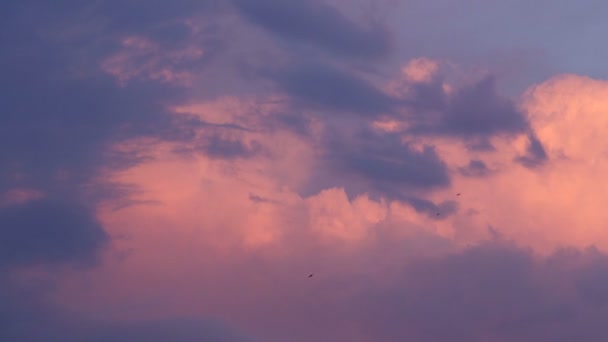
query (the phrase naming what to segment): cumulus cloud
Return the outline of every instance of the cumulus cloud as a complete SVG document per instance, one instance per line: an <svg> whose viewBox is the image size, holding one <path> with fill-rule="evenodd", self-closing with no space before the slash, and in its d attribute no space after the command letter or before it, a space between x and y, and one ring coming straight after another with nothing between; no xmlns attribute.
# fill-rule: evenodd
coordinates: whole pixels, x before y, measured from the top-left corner
<svg viewBox="0 0 608 342"><path fill-rule="evenodd" d="M0 4L2 24L0 62L3 111L0 117L0 340L199 340L242 341L253 338L266 341L487 340L606 340L607 277L605 190L601 180L605 172L606 81L571 75L558 76L530 87L521 97L502 90L513 85L498 69L452 64L462 54L428 54L440 58L409 58L425 45L441 45L430 30L416 29L417 39L394 23L374 24L377 15L345 1L164 1L45 2L32 0ZM423 9L410 8L426 19Z"/></svg>
<svg viewBox="0 0 608 342"><path fill-rule="evenodd" d="M173 156L171 146L157 146L154 159L117 175L119 181L140 183L147 198L163 200L161 207L136 206L102 213L103 220L112 232L126 226L134 227L127 233L134 239L120 243L134 250L122 263L121 269L108 265L95 276L97 286L64 295L71 307L121 317L120 303L128 300L133 311L145 316L152 298L164 298L152 304L158 311L215 313L257 337L268 340L352 339L362 341L393 338L482 340L487 339L539 340L568 336L574 338L602 338L601 317L603 252L583 248L593 240L573 240L557 217L552 228L556 245L575 242L576 248L542 254L547 225L532 212L525 190L513 191L513 179L519 179L534 191L540 186L533 171L511 163L513 157L527 150L528 137L523 135L519 149L505 149L512 141L495 140L496 151L472 151L465 146L434 141L440 154L452 148L468 162L471 170L494 169L483 178L453 175L452 197L457 188L463 196L446 198L434 194L431 201L413 197L404 199L412 208L395 201L361 195L350 197L338 187L304 197L284 186L294 180L286 176L302 170L303 163L290 164L286 173L276 173L286 155L274 153L275 159L219 160L200 155L195 159ZM201 116L229 119L244 106L231 103L200 108ZM439 209L450 213L438 221L428 213ZM382 150L367 151L354 145L363 155L381 155ZM146 294L138 290L146 283L158 284ZM303 144L297 151L303 156L315 145ZM487 161L475 163L471 155L486 154ZM87 292L115 300L96 301ZM250 312L253 301L258 314L252 322ZM261 143L279 150L280 144L271 145L260 135ZM132 285L112 281L127 276ZM292 142L307 140L291 132ZM452 164L454 156L447 158L447 167L467 165ZM500 239L499 234L516 240L512 243ZM244 288L237 279L250 279ZM131 269L139 269L136 275L128 275ZM344 324L321 324L339 320ZM171 221L174 230L164 228ZM253 171L265 166L263 173ZM520 231L514 224L525 225ZM171 291L179 286L179 294Z"/></svg>
<svg viewBox="0 0 608 342"><path fill-rule="evenodd" d="M253 335L269 341L290 338L297 340L349 338L362 341L393 338L442 340L449 338L460 340L508 339L527 340L550 339L565 335L575 338L602 337L601 321L604 314L601 303L606 255L595 249L562 249L544 256L535 252L533 239L520 244L496 237L469 245L449 237L440 237L445 232L429 218L395 202L378 201L362 196L350 200L342 189L329 189L305 199L277 189L270 196L277 202L250 201L252 184L233 179L220 185L226 174L206 168L207 182L198 189L176 193L177 178L169 188L148 188L156 197L167 191L164 208L155 211L154 224L131 230L134 254L122 262L122 271L109 266L97 275L93 293L116 298L114 302L92 300L88 294L76 301L90 310L104 311L124 300L132 301L131 308L144 314L146 307L135 308L159 296L165 297L153 307L180 312L208 312L217 310ZM119 212L107 212L104 217L116 229L127 221L134 228L149 219L145 208L131 207ZM141 294L140 285L151 282L158 285L149 292ZM161 222L174 222L179 231L167 232ZM131 285L115 283L116 277L129 277ZM171 256L171 270L157 263ZM253 301L258 314L252 320L250 312ZM165 177L162 173L148 179L153 183ZM136 277L127 275L133 267L140 269ZM201 203L214 210L200 212ZM181 288L180 294L170 291L176 286ZM142 179L142 172L130 175ZM325 322L345 322L341 324L321 324ZM246 284L237 279L250 279ZM264 329L268 324L277 328ZM282 229L272 230L272 224ZM178 170L175 165L167 170Z"/></svg>

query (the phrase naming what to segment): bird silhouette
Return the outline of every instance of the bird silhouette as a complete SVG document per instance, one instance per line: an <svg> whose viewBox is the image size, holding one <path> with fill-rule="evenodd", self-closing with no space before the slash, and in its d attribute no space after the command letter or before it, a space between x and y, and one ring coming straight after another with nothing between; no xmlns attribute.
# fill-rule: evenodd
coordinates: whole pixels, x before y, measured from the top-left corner
<svg viewBox="0 0 608 342"><path fill-rule="evenodd" d="M460 196L462 194L458 193L457 192L456 196Z"/></svg>
<svg viewBox="0 0 608 342"><path fill-rule="evenodd" d="M307 277L309 278L313 277L314 274L311 274Z"/></svg>

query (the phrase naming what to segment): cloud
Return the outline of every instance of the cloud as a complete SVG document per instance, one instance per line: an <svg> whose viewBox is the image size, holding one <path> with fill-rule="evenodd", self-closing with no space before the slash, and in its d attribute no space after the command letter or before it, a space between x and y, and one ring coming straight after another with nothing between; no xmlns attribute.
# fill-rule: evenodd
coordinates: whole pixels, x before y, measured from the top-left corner
<svg viewBox="0 0 608 342"><path fill-rule="evenodd" d="M449 177L446 167L432 146L426 145L417 150L413 143L402 142L399 135L388 133L368 131L356 135L352 138L334 142L331 146L331 159L338 164L337 168L339 172L346 175L351 174L362 177L364 181L368 181L388 187L403 186L407 188L429 188L449 185Z"/></svg>
<svg viewBox="0 0 608 342"><path fill-rule="evenodd" d="M374 25L369 28L365 28L345 16L337 9L320 1L301 0L289 2L273 0L264 0L253 3L249 1L233 0L234 4L243 15L252 22L288 41L296 41L317 46L341 56L365 58L375 58L387 56L391 49L391 38L387 31L378 25Z"/></svg>
<svg viewBox="0 0 608 342"><path fill-rule="evenodd" d="M0 302L0 340L49 340L48 336L58 336L56 340L68 340L78 327L64 324L68 316L61 305L51 304L55 289L64 272L91 272L108 250L112 256L114 242L104 224L98 220L96 204L111 199L120 202L133 195L131 188L118 190L113 184L104 184L103 173L131 167L147 159L142 151L123 153L111 150L115 143L145 137L155 140L183 140L190 137L189 128L176 121L167 106L182 100L185 93L183 84L176 84L174 76L185 70L191 72L200 70L206 59L200 61L190 48L193 40L207 53L213 39L187 31L189 41L173 45L167 43L168 32L158 29L165 24L182 20L199 12L203 3L183 1L169 6L155 6L137 1L106 1L94 4L66 1L48 3L41 1L8 2L0 4L1 27L0 44L5 47L0 54L0 88L5 95L0 116L0 220ZM116 82L126 75L123 85Z"/></svg>
<svg viewBox="0 0 608 342"><path fill-rule="evenodd" d="M605 240L588 228L603 220L601 215L591 217L587 211L559 192L586 185L563 181L563 177L589 170L558 158L549 158L545 168L527 169L511 161L530 149L529 136L490 136L494 151L467 149L467 141L455 141L450 137L417 137L412 141L390 130L336 122L306 137L277 129L254 134L273 158L218 160L202 154L193 159L175 157L167 145L154 146L155 158L114 175L116 181L140 184L148 198L164 200L152 210L138 205L118 211L101 210L101 216L112 232L129 226L128 234L137 238L120 243L134 252L118 266L107 266L95 274L95 286L61 296L69 306L123 318L125 301L132 310L128 315L145 315L151 311L208 314L212 312L264 340L372 340L396 338L417 340L451 338L463 340L511 339L527 341L567 336L577 339L603 338L601 305L604 261L602 252L584 249L588 244ZM246 122L239 112L269 115L286 107L256 106L232 99L198 108L206 122ZM404 165L410 162L444 172L450 181L447 185L409 190ZM331 177L321 174L319 192L304 195L297 192L298 185L318 169L331 169L337 165L344 167ZM491 177L469 177L459 174L464 164L469 172L492 172ZM395 200L386 194L403 188L409 202ZM537 95L535 103L551 103L552 92ZM543 140L544 129L533 116L529 121ZM428 214L435 209L450 211L440 221ZM553 252L554 247L572 244L572 250ZM140 289L151 282L157 285L146 293ZM350 197L349 185L360 192ZM385 195L363 194L370 189ZM555 150L546 147L547 156L552 157ZM431 172L421 167L422 177ZM369 162L353 163L358 157ZM274 203L258 201L270 197ZM315 273L311 283L305 276ZM384 166L377 174L374 166Z"/></svg>
<svg viewBox="0 0 608 342"><path fill-rule="evenodd" d="M261 340L279 341L288 338L298 341L326 338L360 341L391 339L439 340L450 339L461 340L510 339L528 341L566 336L589 339L603 337L601 300L607 257L598 250L573 248L542 255L530 248L495 237L491 240L462 245L449 238L442 238L437 227L421 216L394 202L375 201L363 195L351 200L339 189L328 189L303 201L278 189L271 192L280 201L271 205L251 202L250 184L234 178L219 186L220 176L207 169L208 185L202 190L193 188L189 193L175 192L178 176L166 190L154 190L157 195L164 191L178 193L154 213L154 224L132 230L132 235L140 237L127 243L136 250L119 268L108 267L95 276L95 286L72 300L88 309L120 315L122 304L133 310L129 315L147 315L146 303L157 310L177 312L220 312ZM127 222L136 227L150 219L150 211L134 207L104 215L105 219L119 226ZM266 232L273 224L285 228L261 245L251 245L245 237ZM140 287L151 282L157 285L144 293ZM162 226L173 221L175 229L168 233ZM221 237L228 232L237 233L226 241ZM168 257L173 261L167 265L158 262ZM92 293L112 301L93 299ZM210 210L200 212L200 203ZM212 198L217 202L213 205L206 201ZM315 273L315 277L307 279L308 273ZM172 291L178 285L179 293Z"/></svg>
<svg viewBox="0 0 608 342"><path fill-rule="evenodd" d="M542 142L548 156L550 157L592 160L601 155L604 147L600 140L601 132L608 123L604 114L605 103L602 99L608 89L604 80L568 74L556 76L540 84L530 87L523 97L526 103L537 138Z"/></svg>
<svg viewBox="0 0 608 342"><path fill-rule="evenodd" d="M0 224L2 237L0 241L0 266L4 267L27 266L42 264L69 263L89 263L95 261L98 253L102 247L107 244L109 238L90 210L73 202L67 202L44 198L45 199L34 199L25 203L11 204L0 208Z"/></svg>
<svg viewBox="0 0 608 342"><path fill-rule="evenodd" d="M249 197L250 200L257 203L270 203L277 204L278 202L274 200L262 197L258 195L252 194L250 194Z"/></svg>
<svg viewBox="0 0 608 342"><path fill-rule="evenodd" d="M469 164L465 167L460 167L459 170L462 175L469 177L482 177L486 176L491 173L491 171L482 160L470 160Z"/></svg>
<svg viewBox="0 0 608 342"><path fill-rule="evenodd" d="M0 56L3 66L12 66L2 69L3 77L0 86L7 94L1 119L3 123L0 142L3 146L11 146L0 151L0 162L8 167L2 169L2 187L13 186L13 174L21 174L21 185L49 189L61 175L70 175L60 188L70 188L87 181L103 166L112 161L107 158L106 151L112 141L148 135L168 138L172 125L170 113L163 108L164 104L180 97L180 91L174 87L146 82L137 82L121 88L98 66L104 58L116 51L108 42L126 33L117 29L101 35L90 27L95 20L59 20L67 15L61 10L66 3L48 9L57 15L37 19L42 16L35 9L45 5L32 1L32 7L17 7L14 12L15 20L6 22L5 31L22 32L23 38L16 41L13 49L5 50ZM111 13L93 11L93 15L98 22L105 20ZM20 28L19 24L28 19L33 25ZM83 37L88 43L80 45L74 43ZM74 11L85 10L79 6Z"/></svg>
<svg viewBox="0 0 608 342"><path fill-rule="evenodd" d="M601 317L604 313L599 303L586 300L586 288L599 289L606 272L605 255L592 249L558 251L545 258L536 256L531 250L503 242L491 241L444 257L411 262L387 292L367 292L360 305L367 307L363 320L371 323L368 327L368 336L378 339L396 338L401 339L469 341L488 340L516 340L521 341L552 340L562 338L600 340L607 337L608 332L601 326Z"/></svg>
<svg viewBox="0 0 608 342"><path fill-rule="evenodd" d="M160 44L144 37L128 36L121 40L122 50L105 59L100 67L109 74L117 78L120 84L125 85L130 79L141 78L181 86L191 86L198 77L197 73L207 52L199 47L192 45L166 52L162 49Z"/></svg>
<svg viewBox="0 0 608 342"><path fill-rule="evenodd" d="M271 70L262 72L268 77L275 81L283 91L295 99L296 104L314 108L335 110L339 112L355 113L360 115L375 116L391 111L400 101L386 94L367 81L351 73L329 65L316 63L303 63L301 64L293 64L277 71Z"/></svg>
<svg viewBox="0 0 608 342"><path fill-rule="evenodd" d="M94 328L83 336L86 340L94 342L127 341L139 342L150 341L174 341L185 342L206 341L229 342L237 342L254 341L247 338L227 327L211 320L197 319L184 319L176 318L163 320L137 322L101 323L97 323L98 327Z"/></svg>
<svg viewBox="0 0 608 342"><path fill-rule="evenodd" d="M402 201L423 212L440 208L446 214L455 210L445 203L438 206L424 198L426 192L449 187L452 181L448 167L432 145L410 140L400 134L375 128L350 127L343 125L327 126L323 134L320 157L311 173L307 182L298 190L301 195L308 196L316 194L324 189L335 187L343 188L351 199L364 193L376 199L381 198Z"/></svg>
<svg viewBox="0 0 608 342"><path fill-rule="evenodd" d="M149 2L143 2L140 0L129 0L125 1L106 1L95 6L96 13L101 13L106 17L107 27L122 32L127 32L139 34L153 34L158 37L168 38L175 43L176 38L183 38L183 27L180 27L180 20L188 19L198 14L208 13L220 9L221 1L211 0L178 0L169 4L161 0L153 0Z"/></svg>
<svg viewBox="0 0 608 342"><path fill-rule="evenodd" d="M414 111L421 110L413 115L413 123L409 131L418 134L441 134L459 137L470 138L489 136L500 134L515 134L525 132L528 128L528 123L524 114L511 100L499 96L496 91L495 79L491 77L486 77L470 85L465 85L452 91L452 94L445 94L441 88L441 82L429 85L415 85L414 106ZM431 112L437 112L436 118L428 120Z"/></svg>
<svg viewBox="0 0 608 342"><path fill-rule="evenodd" d="M257 300L254 317L244 306L235 306L226 293L216 292L215 303L222 304L229 310L249 313L246 318L235 318L243 326L249 326L257 340L279 341L289 337L295 341L329 338L349 338L354 341L396 339L476 341L490 339L528 341L555 339L563 337L590 340L601 340L608 334L603 327L606 291L604 286L608 265L606 255L595 249L561 249L547 256L536 255L532 250L500 239L495 239L461 249L425 257L418 253L406 256L402 239L400 244L380 243L371 251L350 253L346 259L326 247L317 247L326 266L315 270L315 277L308 280L305 266L295 251L282 258L267 258L245 253L240 256L233 255L230 262L213 259L227 269L217 274L219 285L236 290L241 301ZM67 341L85 338L94 341L125 340L135 341L172 339L179 341L206 339L221 341L250 341L234 330L210 320L172 318L168 319L124 320L115 321L61 320L49 328L45 320L38 320L40 331ZM209 272L206 268L190 274L191 286L182 287L190 296L201 292L200 278ZM31 328L26 336L14 314L11 329L0 332L3 337L21 338L35 334ZM250 282L232 283L230 272L236 272ZM168 309L175 306L166 301L159 308ZM372 258L371 262L357 265L353 262ZM265 271L250 267L262 263ZM203 290L217 292L208 284ZM132 285L141 286L144 278ZM263 276L256 278L255 273L263 272ZM389 254L392 259L382 257ZM183 269L179 273L191 271Z"/></svg>
<svg viewBox="0 0 608 342"><path fill-rule="evenodd" d="M437 219L443 219L453 213L457 211L458 207L457 202L453 201L445 201L437 205L431 201L425 199L414 197L410 197L404 196L400 198L410 205L419 212L426 213L430 217Z"/></svg>
<svg viewBox="0 0 608 342"><path fill-rule="evenodd" d="M205 152L210 156L228 158L249 157L255 154L260 149L259 144L252 143L254 145L250 147L245 145L240 141L224 139L218 136L213 136L204 147Z"/></svg>
<svg viewBox="0 0 608 342"><path fill-rule="evenodd" d="M400 68L405 52L392 49L391 34L382 26L353 17L361 4L333 7L321 1L178 1L174 3L133 1L84 3L61 1L2 2L0 43L9 48L0 50L4 110L0 118L0 340L243 340L238 332L266 341L484 340L605 340L607 264L604 202L608 191L601 180L605 174L606 82L577 76L561 76L531 87L522 98L502 96L494 72L452 68L447 53L444 61L419 58ZM399 33L409 54L420 54L421 39L428 46L433 32L418 29ZM412 8L422 19L430 16L419 8ZM433 43L435 51L451 48ZM362 17L378 17L368 10ZM387 61L390 52L402 53Z"/></svg>
<svg viewBox="0 0 608 342"><path fill-rule="evenodd" d="M443 229L448 234L474 240L487 234L486 227L491 224L511 238L533 244L540 250L546 251L563 243L571 243L579 247L602 239L601 222L604 216L601 209L594 206L582 208L577 205L579 196L589 196L600 202L603 195L592 189L604 166L600 159L604 149L597 141L602 127L603 81L570 76L556 78L531 88L530 92L519 101L509 101L525 119L527 127L521 131L485 133L470 140L466 135L455 138L452 134L418 134L413 137L400 132L407 125L391 118L378 118L370 127L363 121L338 120L325 122L320 132L308 138L312 141L308 146L318 153L306 183L296 190L303 196L311 196L325 189L336 187L344 188L351 199L365 192L374 199L387 198L395 199L408 196L438 204L451 199L455 192L468 194L458 199L460 209ZM424 182L417 181L418 187L410 187L405 180L407 172L401 172L397 165L407 165L407 152L423 153L425 145L431 146L440 164L421 163L436 171L420 173L432 180L431 175L441 175L444 169L449 183L429 183L428 187L421 186ZM469 145L480 141L490 144L492 149L472 149ZM381 172L389 173L393 171L402 178L398 179L374 171L378 165L383 165ZM537 166L529 170L520 163L512 163L523 158ZM580 174L576 182L568 181L573 173ZM546 234L543 229L547 226L553 227L553 234ZM507 217L502 213L514 210L518 213ZM579 130L586 138L573 138ZM514 178L522 187L513 188ZM584 227L573 232L571 226ZM355 163L357 157L367 162ZM545 178L545 182L538 182L538 176ZM546 208L554 208L551 215ZM577 215L565 215L574 211Z"/></svg>
<svg viewBox="0 0 608 342"><path fill-rule="evenodd" d="M188 342L193 341L242 342L254 340L216 320L208 319L174 317L176 318L153 320L126 320L116 321L98 320L81 315L75 315L49 303L41 297L41 289L35 289L20 281L11 283L0 281L1 297L4 305L0 309L0 338L4 341L58 341L75 342L84 340L97 342L126 341L140 342L149 341L170 341ZM22 288L30 287L29 291ZM16 287L21 286L21 291Z"/></svg>
<svg viewBox="0 0 608 342"><path fill-rule="evenodd" d="M530 133L529 137L529 143L526 155L522 156L516 158L516 161L527 167L532 168L540 165L547 160L547 155L544 148L542 144L535 135L531 134Z"/></svg>

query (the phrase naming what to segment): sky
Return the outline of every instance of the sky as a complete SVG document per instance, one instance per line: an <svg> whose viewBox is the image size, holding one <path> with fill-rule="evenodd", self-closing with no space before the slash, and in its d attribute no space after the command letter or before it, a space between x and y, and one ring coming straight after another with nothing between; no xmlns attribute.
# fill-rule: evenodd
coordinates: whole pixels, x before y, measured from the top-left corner
<svg viewBox="0 0 608 342"><path fill-rule="evenodd" d="M440 0L98 0L7 0L0 7L0 341L208 341L212 342L337 341L606 341L608 305L608 184L605 180L608 169L608 85L606 33L608 2L600 1Z"/></svg>

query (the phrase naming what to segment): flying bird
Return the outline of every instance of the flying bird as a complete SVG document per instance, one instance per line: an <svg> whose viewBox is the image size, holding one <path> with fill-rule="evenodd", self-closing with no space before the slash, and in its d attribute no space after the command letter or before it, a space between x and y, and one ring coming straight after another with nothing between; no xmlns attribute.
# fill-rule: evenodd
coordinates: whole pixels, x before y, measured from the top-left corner
<svg viewBox="0 0 608 342"><path fill-rule="evenodd" d="M309 278L313 277L314 274L311 274L307 277Z"/></svg>
<svg viewBox="0 0 608 342"><path fill-rule="evenodd" d="M456 196L460 196L462 194L458 193L457 192Z"/></svg>

